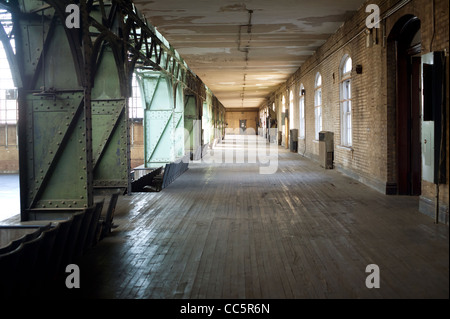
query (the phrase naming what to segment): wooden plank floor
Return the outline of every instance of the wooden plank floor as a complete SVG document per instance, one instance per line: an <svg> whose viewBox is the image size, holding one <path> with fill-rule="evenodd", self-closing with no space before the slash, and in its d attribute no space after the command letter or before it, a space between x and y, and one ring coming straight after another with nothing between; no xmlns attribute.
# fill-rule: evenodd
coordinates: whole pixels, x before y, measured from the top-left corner
<svg viewBox="0 0 450 319"><path fill-rule="evenodd" d="M213 298L269 298L273 299L322 298L449 298L449 226L434 224L432 219L418 212L418 197L385 196L333 170L323 170L318 164L279 147L277 174L261 175L258 164L234 163L191 163L188 171L160 193L139 193L119 198L115 221L120 226L85 255L79 264L81 273L81 288L75 292L66 290L57 295L66 297L79 296L90 298ZM369 290L365 284L366 276L365 269L368 264L377 264L380 269L381 288ZM216 151L239 149L250 146L240 140L227 139Z"/></svg>

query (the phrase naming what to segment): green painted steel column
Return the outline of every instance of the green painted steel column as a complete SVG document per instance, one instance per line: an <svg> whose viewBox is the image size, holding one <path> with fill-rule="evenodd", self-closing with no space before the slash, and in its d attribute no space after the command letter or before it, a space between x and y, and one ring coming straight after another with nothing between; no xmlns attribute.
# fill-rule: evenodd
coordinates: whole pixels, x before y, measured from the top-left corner
<svg viewBox="0 0 450 319"><path fill-rule="evenodd" d="M122 23L127 11L132 9L129 3L93 3L83 0L79 2L81 28L69 28L66 24L66 7L71 1L42 1L11 1L8 5L13 17L16 53L8 55L13 64L19 89L19 147L22 220L45 218L54 213L69 212L93 207L94 197L94 188L130 188L129 167L129 138L127 105L132 71L138 56L127 58L127 51L132 50L139 51L144 38L137 39L136 24L143 23L129 18L125 27ZM133 42L134 47L129 47L129 42Z"/></svg>
<svg viewBox="0 0 450 319"><path fill-rule="evenodd" d="M170 77L160 72L155 72L151 71L141 72L137 71L141 80L142 92L145 102L144 125L144 139L145 167L159 167L176 160L185 155L184 146L184 100L183 89L180 84L175 87Z"/></svg>
<svg viewBox="0 0 450 319"><path fill-rule="evenodd" d="M117 63L114 52L118 48L112 48L105 44L99 56L96 69L94 84L92 91L92 119L93 141L93 159L94 189L98 191L118 188L127 189L128 185L129 163L129 138L127 109L128 99L122 92L127 90L127 82L120 80L119 74L120 70Z"/></svg>
<svg viewBox="0 0 450 319"><path fill-rule="evenodd" d="M44 218L54 212L81 210L93 206L92 185L92 159L90 97L90 90L85 77L86 71L82 41L81 30L68 31L61 16L62 6L43 6L41 1L24 1L11 9L16 30L15 36L17 53L14 58L20 67L21 88L19 86L19 146L20 166L21 220Z"/></svg>

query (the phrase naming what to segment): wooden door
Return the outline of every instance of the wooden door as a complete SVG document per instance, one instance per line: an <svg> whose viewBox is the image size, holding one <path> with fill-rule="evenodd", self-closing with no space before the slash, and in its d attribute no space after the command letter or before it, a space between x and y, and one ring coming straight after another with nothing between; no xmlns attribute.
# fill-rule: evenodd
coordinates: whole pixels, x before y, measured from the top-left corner
<svg viewBox="0 0 450 319"><path fill-rule="evenodd" d="M420 79L421 69L420 58L404 54L398 58L397 87L397 156L398 178L398 195L421 195L421 154L420 127L421 120L420 116L421 112L420 105Z"/></svg>

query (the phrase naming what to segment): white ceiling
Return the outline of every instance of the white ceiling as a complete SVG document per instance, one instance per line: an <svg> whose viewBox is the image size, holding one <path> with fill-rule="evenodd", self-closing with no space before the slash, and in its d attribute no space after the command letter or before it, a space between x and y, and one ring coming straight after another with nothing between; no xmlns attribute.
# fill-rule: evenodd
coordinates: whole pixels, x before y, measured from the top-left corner
<svg viewBox="0 0 450 319"><path fill-rule="evenodd" d="M226 0L134 0L135 5L180 54L192 71L196 73L226 108L258 107L264 103L266 97L272 92L300 67L303 62L309 57L363 4L366 0L318 0L314 1L296 0L250 0L244 1Z"/></svg>

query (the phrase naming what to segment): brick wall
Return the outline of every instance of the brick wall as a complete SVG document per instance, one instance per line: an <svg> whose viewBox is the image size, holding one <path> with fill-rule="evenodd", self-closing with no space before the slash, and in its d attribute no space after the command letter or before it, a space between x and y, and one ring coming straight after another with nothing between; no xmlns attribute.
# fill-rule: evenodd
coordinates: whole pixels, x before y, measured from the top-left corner
<svg viewBox="0 0 450 319"><path fill-rule="evenodd" d="M17 142L17 138L16 125L9 125L6 128L4 124L0 126L0 173L17 173L19 170L19 159Z"/></svg>
<svg viewBox="0 0 450 319"><path fill-rule="evenodd" d="M257 111L246 110L246 109L233 110L227 109L225 115L225 121L228 125L226 127L227 132L239 132L239 126L240 120L246 120L247 129L250 130L252 129L255 134L257 133L257 122L259 119L259 112Z"/></svg>
<svg viewBox="0 0 450 319"><path fill-rule="evenodd" d="M0 173L18 173L19 171L18 149L14 147L10 148L0 147Z"/></svg>
<svg viewBox="0 0 450 319"><path fill-rule="evenodd" d="M145 160L144 149L144 140L143 142L144 134L143 124L140 120L139 122L136 121L130 125L130 135L131 135L130 139L132 139L130 147L130 161L131 169L135 168L144 164Z"/></svg>
<svg viewBox="0 0 450 319"><path fill-rule="evenodd" d="M381 29L372 29L372 33L367 34L365 5L317 50L287 81L268 97L268 105L276 104L279 124L281 119L281 96L293 89L294 95L294 128L299 128L299 115L298 110L299 88L302 83L306 91L305 100L306 138L298 142L299 153L314 160L318 159L319 151L318 142L314 140L314 85L317 72L322 75L322 94L323 130L334 132L336 169L384 193L389 192L390 185L395 184L397 177L396 149L395 142L396 120L395 48L388 43L388 38L397 21L406 15L413 15L419 18L421 23L421 34L422 54L434 51L449 50L449 33L448 29L449 5L447 0L412 0L398 10L391 10L402 1L381 1L371 0L366 3L379 4L382 19ZM340 93L340 66L344 55L348 55L353 59L352 84L352 108L353 142L351 147L341 146ZM435 198L435 185L422 181L422 198L429 200ZM441 202L448 208L448 169L447 171L447 183L441 186ZM355 69L356 65L362 65L362 74L356 74ZM448 88L447 86L447 135L448 137ZM447 168L449 150L447 137ZM448 77L448 56L446 72Z"/></svg>

